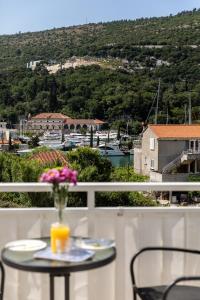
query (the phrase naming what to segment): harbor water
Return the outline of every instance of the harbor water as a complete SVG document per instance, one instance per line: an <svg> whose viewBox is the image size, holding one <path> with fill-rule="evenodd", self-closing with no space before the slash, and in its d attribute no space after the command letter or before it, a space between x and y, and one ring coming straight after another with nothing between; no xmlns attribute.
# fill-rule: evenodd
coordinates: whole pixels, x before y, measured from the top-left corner
<svg viewBox="0 0 200 300"><path fill-rule="evenodd" d="M107 157L111 162L113 167L124 167L129 166L127 165L133 166L133 155L126 155L122 156L107 156Z"/></svg>

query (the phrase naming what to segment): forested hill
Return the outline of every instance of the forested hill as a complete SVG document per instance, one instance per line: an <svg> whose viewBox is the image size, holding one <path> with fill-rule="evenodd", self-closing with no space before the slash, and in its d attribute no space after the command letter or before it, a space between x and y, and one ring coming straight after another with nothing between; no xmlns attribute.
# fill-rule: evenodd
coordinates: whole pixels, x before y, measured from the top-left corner
<svg viewBox="0 0 200 300"><path fill-rule="evenodd" d="M136 45L170 45L174 46L193 45L200 45L200 10L193 10L180 13L175 16L162 17L158 18L147 18L130 21L115 21L107 23L90 24L49 30L37 32L18 33L14 35L6 35L0 36L0 68L9 67L15 65L22 65L31 60L55 60L59 62L65 60L73 55L78 56L83 56L87 55L92 56L104 57L108 55L116 57L124 57L131 60L134 56L131 49Z"/></svg>
<svg viewBox="0 0 200 300"><path fill-rule="evenodd" d="M31 33L19 33L15 35L8 35L0 36L0 118L14 123L18 122L18 117L22 115L35 114L41 112L62 112L72 117L89 118L97 118L109 121L109 124L116 125L120 123L126 127L127 119L130 119L129 128L135 133L138 129L141 121L145 121L152 107L149 117L150 121L154 120L155 109L153 104L160 79L161 84L158 114L158 123L183 123L188 121L188 99L191 98L192 104L192 120L196 122L200 121L200 10L194 10L190 12L183 12L175 16L135 20L136 21L116 21L107 23L91 24ZM73 56L89 58L99 61L109 62L109 67L95 65L91 66L61 70L54 74L49 74L43 64L38 66L35 71L26 68L26 63L35 60L41 60L47 63L53 62L62 63Z"/></svg>

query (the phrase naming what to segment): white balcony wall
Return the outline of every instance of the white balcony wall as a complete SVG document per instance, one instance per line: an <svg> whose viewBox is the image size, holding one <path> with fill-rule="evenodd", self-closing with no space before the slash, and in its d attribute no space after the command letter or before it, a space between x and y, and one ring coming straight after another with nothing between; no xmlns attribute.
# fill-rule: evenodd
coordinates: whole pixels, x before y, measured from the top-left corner
<svg viewBox="0 0 200 300"><path fill-rule="evenodd" d="M71 278L71 300L132 300L132 294L129 270L129 265L132 255L138 250L146 246L173 246L200 249L200 207L186 208L178 208L174 207L162 208L95 208L94 204L96 191L147 191L151 190L164 191L185 191L200 190L200 183L79 183L76 187L70 186L70 191L86 191L88 195L88 208L69 208L65 210L65 219L71 228L72 234L77 235L108 238L116 240L117 259L111 264L99 269L78 273L72 273ZM41 209L0 209L0 250L8 242L18 239L35 238L49 235L50 224L56 220L56 212L53 208ZM196 260L190 260L183 256L177 254L168 256L160 253L155 259L149 256L140 261L136 264L138 283L158 284L170 279L183 271L191 275L197 271L200 276L200 262ZM6 266L5 300L46 300L49 296L49 288L48 275L18 271ZM0 192L43 192L51 190L51 185L39 183L1 183ZM56 278L56 299L64 300L62 278Z"/></svg>
<svg viewBox="0 0 200 300"><path fill-rule="evenodd" d="M200 208L108 208L97 208L91 211L87 209L65 209L65 219L69 224L72 230L72 234L78 235L111 238L116 240L117 253L117 257L116 261L102 268L87 272L73 273L71 277L71 300L130 300L132 296L129 269L130 260L133 254L139 249L145 246L161 245L195 248L200 249L200 236L199 232L200 222ZM56 215L54 209L0 209L0 242L1 248L8 242L12 240L28 238L35 238L49 235L49 228L51 223L55 221ZM12 268L6 267L6 275L5 300L41 300L48 299L49 293L49 288L48 275L16 271ZM159 254L156 259L145 258L145 266L140 259L137 265L139 282L154 283L160 283L182 271L194 272L200 268L199 262L194 264L190 261L185 260L180 256L178 260L176 255L171 255L169 259L166 255ZM63 282L61 278L58 278L56 284L56 299L63 299ZM156 274L156 264L160 268Z"/></svg>

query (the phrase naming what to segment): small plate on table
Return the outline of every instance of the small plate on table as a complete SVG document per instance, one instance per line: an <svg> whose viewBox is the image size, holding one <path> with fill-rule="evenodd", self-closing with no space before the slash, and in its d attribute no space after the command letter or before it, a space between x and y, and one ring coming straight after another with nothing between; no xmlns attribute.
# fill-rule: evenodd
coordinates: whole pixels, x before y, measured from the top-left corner
<svg viewBox="0 0 200 300"><path fill-rule="evenodd" d="M25 240L19 240L10 242L5 245L5 248L8 248L9 250L16 251L35 251L43 249L47 246L47 243L41 240L27 239Z"/></svg>
<svg viewBox="0 0 200 300"><path fill-rule="evenodd" d="M78 238L76 241L76 246L83 249L92 250L101 250L108 249L114 247L115 247L115 242L112 240L104 239L100 239L82 238Z"/></svg>

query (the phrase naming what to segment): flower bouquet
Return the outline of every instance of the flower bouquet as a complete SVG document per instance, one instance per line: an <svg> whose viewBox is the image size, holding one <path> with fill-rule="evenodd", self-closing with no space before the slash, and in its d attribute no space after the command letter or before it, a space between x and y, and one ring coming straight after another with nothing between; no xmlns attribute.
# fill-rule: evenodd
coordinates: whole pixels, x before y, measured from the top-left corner
<svg viewBox="0 0 200 300"><path fill-rule="evenodd" d="M54 204L57 209L58 209L58 213L59 223L62 223L63 219L63 210L65 207L67 203L68 197L68 190L69 184L63 184L66 183L73 183L75 186L77 182L77 171L71 169L65 166L66 167L62 167L50 169L46 170L41 176L40 178L40 182L44 182L51 183L53 184L52 195L54 199Z"/></svg>
<svg viewBox="0 0 200 300"><path fill-rule="evenodd" d="M58 211L58 222L51 225L50 235L51 237L51 251L54 253L61 253L65 252L69 243L70 229L68 226L63 224L63 210L67 204L68 194L68 190L69 184L63 184L66 183L72 183L75 185L77 182L77 172L67 167L62 167L60 168L48 169L42 174L40 178L40 182L45 182L53 184L52 194L54 199L54 204Z"/></svg>

